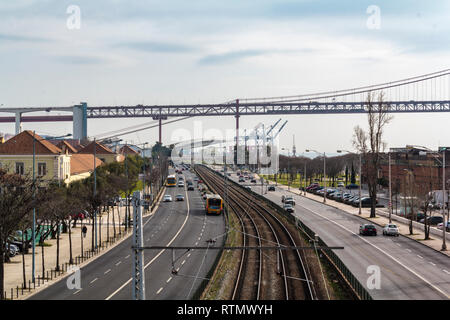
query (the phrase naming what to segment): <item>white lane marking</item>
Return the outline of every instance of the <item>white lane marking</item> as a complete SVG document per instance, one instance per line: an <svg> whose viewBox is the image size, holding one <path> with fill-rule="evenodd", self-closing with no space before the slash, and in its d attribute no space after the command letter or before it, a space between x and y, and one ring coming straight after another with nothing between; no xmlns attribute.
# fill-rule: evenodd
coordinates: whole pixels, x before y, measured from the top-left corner
<svg viewBox="0 0 450 320"><path fill-rule="evenodd" d="M95 281L99 279L97 278L93 279L90 283L91 284L95 282Z"/></svg>
<svg viewBox="0 0 450 320"><path fill-rule="evenodd" d="M126 259L130 257L130 255L128 255L124 258Z"/></svg>
<svg viewBox="0 0 450 320"><path fill-rule="evenodd" d="M431 283L426 279L410 268L408 267L391 255L377 246L373 244L366 239L357 234L340 224L314 211L310 209L300 205L300 206L309 211L325 219L338 226L354 235L355 235L368 244L381 252L387 256L407 270L409 271L420 279L425 282L434 289L439 292L445 296L449 299L450 295L436 286ZM406 249L407 250L411 251L412 250Z"/></svg>
<svg viewBox="0 0 450 320"><path fill-rule="evenodd" d="M191 253L190 253L186 256L189 257L191 256Z"/></svg>
<svg viewBox="0 0 450 320"><path fill-rule="evenodd" d="M181 263L182 266L186 261L187 260L183 260Z"/></svg>
<svg viewBox="0 0 450 320"><path fill-rule="evenodd" d="M172 279L172 277L171 277L167 279L166 283L169 283Z"/></svg>
<svg viewBox="0 0 450 320"><path fill-rule="evenodd" d="M121 264L121 261L120 261L115 264L117 266Z"/></svg>
<svg viewBox="0 0 450 320"><path fill-rule="evenodd" d="M436 266L436 264L430 261L429 263L434 266Z"/></svg>
<svg viewBox="0 0 450 320"><path fill-rule="evenodd" d="M406 251L411 252L413 252L409 249L406 249Z"/></svg>
<svg viewBox="0 0 450 320"><path fill-rule="evenodd" d="M162 287L155 293L158 294L163 290L163 287Z"/></svg>
<svg viewBox="0 0 450 320"><path fill-rule="evenodd" d="M170 246L175 240L181 232L183 229L190 215L189 199L187 191L185 191L186 193L186 197L188 201L186 201L187 207L187 214L185 219L182 225L174 236L169 242L166 246ZM104 300L109 300L131 282L133 278L128 279L126 282L110 295ZM160 255L166 251L166 249L163 249L150 261L144 266L144 270L156 260Z"/></svg>
<svg viewBox="0 0 450 320"><path fill-rule="evenodd" d="M82 289L80 289L76 291L72 294L74 295L80 292Z"/></svg>
<svg viewBox="0 0 450 320"><path fill-rule="evenodd" d="M103 273L106 274L110 272L111 270L112 269L109 269Z"/></svg>
<svg viewBox="0 0 450 320"><path fill-rule="evenodd" d="M423 259L423 257L417 254L418 257L422 259Z"/></svg>
<svg viewBox="0 0 450 320"><path fill-rule="evenodd" d="M448 274L450 274L450 272L444 269L441 271L443 271Z"/></svg>
<svg viewBox="0 0 450 320"><path fill-rule="evenodd" d="M198 244L198 242L196 242L195 245L196 247Z"/></svg>

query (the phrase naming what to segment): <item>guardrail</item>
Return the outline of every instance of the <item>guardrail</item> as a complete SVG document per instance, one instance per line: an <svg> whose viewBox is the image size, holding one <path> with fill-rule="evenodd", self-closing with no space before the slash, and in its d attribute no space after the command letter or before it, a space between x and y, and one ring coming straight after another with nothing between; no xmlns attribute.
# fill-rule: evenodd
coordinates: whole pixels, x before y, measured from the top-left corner
<svg viewBox="0 0 450 320"><path fill-rule="evenodd" d="M361 300L372 300L372 297L366 289L333 251L328 249L321 249L322 253L335 268L354 293L357 298ZM229 178L228 181L237 186L252 193L257 198L262 201L263 201L296 226L297 229L305 234L309 239L314 240L316 233L308 227L299 219L293 215L288 213L279 205L267 198L251 190L246 189L239 184ZM320 237L317 238L319 246L324 247L329 247ZM224 176L223 175L205 166L204 167L218 175Z"/></svg>

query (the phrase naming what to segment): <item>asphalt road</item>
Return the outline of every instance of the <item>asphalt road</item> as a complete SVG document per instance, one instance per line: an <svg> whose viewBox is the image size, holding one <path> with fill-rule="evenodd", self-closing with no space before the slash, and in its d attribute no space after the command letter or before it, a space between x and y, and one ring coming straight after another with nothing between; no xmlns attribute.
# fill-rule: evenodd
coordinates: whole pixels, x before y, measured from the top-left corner
<svg viewBox="0 0 450 320"><path fill-rule="evenodd" d="M450 258L438 252L404 236L396 237L382 236L382 229L377 227L378 237L359 236L359 225L368 221L343 211L277 188L275 192L268 192L264 196L280 205L282 194L294 196L296 202L294 215L321 237L328 246L343 246L344 250L336 250L336 253L349 269L369 292L374 299L398 300L419 299L450 299ZM380 273L379 288L370 289L367 285L377 285L373 282L371 266L379 267ZM261 185L254 185L251 189L261 195ZM235 182L239 181L234 171L231 177Z"/></svg>
<svg viewBox="0 0 450 320"><path fill-rule="evenodd" d="M223 216L213 216L205 214L204 203L197 189L190 191L180 187L166 188L166 194L171 194L174 202L161 202L154 215L143 219L144 246L207 246L206 240L219 236L215 246L223 245L223 235L225 228ZM206 276L219 252L218 250L192 250L188 252L184 250L174 250L175 261L172 268L173 254L171 248L162 250L145 250L144 256L146 299L158 300L163 299L191 299L201 282ZM95 260L81 268L81 289L75 289L69 290L64 279L30 297L35 300L68 299L78 300L131 299L132 293L131 277L132 273L132 254L130 237ZM184 194L186 201L175 201L176 194ZM182 171L185 180L194 175L187 171ZM177 275L172 273L173 268L177 270Z"/></svg>

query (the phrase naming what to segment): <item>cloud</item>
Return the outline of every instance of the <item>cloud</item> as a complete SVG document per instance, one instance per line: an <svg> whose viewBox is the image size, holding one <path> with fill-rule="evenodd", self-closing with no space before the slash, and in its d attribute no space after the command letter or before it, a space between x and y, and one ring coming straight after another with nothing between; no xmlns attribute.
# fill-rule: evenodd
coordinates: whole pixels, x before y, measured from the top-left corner
<svg viewBox="0 0 450 320"><path fill-rule="evenodd" d="M56 60L65 64L80 65L94 65L103 64L109 61L105 58L94 56L70 55L62 55L60 56L56 56L55 58Z"/></svg>
<svg viewBox="0 0 450 320"><path fill-rule="evenodd" d="M17 42L36 42L34 43L41 42L48 42L52 41L52 40L40 37L32 36L27 36L11 34L0 34L0 43L4 41Z"/></svg>
<svg viewBox="0 0 450 320"><path fill-rule="evenodd" d="M159 42L149 41L138 41L134 42L125 42L114 45L115 47L119 47L131 49L141 51L159 53L183 53L190 52L194 50L194 48L190 46L178 43Z"/></svg>
<svg viewBox="0 0 450 320"><path fill-rule="evenodd" d="M228 63L236 62L245 58L259 56L269 53L269 51L265 50L244 50L240 51L233 51L221 54L215 54L207 55L201 58L198 62L201 65L210 65Z"/></svg>

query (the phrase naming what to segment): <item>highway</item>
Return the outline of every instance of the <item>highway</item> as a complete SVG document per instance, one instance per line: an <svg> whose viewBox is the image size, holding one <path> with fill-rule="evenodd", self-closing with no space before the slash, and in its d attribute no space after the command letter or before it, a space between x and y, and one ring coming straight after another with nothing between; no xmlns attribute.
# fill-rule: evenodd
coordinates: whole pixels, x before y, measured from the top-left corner
<svg viewBox="0 0 450 320"><path fill-rule="evenodd" d="M171 194L174 202L161 202L153 216L143 218L144 246L207 246L206 240L219 236L215 245L223 245L223 235L225 228L223 216L216 216L206 215L203 202L197 188L193 191L187 191L185 187L166 188L165 194ZM103 300L132 299L132 285L131 281L132 263L131 236L121 243L90 263L81 268L81 289L69 290L64 279L30 297L35 300ZM174 267L177 271L176 275L172 273L172 250L144 250L146 300L172 299L171 300L191 299L201 282L206 276L220 250L214 250L207 251L192 250L188 252L180 250L175 251L175 260ZM183 171L184 180L192 178L193 174L187 171ZM185 195L185 201L175 201L176 194L181 194Z"/></svg>
<svg viewBox="0 0 450 320"><path fill-rule="evenodd" d="M426 299L450 299L450 258L434 250L404 236L396 237L383 237L381 228L377 227L378 237L359 236L359 225L368 221L340 210L310 199L276 188L276 191L267 192L264 196L276 203L281 205L281 198L282 194L293 196L296 202L294 214L306 225L317 233L325 242L329 246L343 246L345 250L337 250L336 253L339 257L369 292L374 299L393 300ZM368 266L378 266L380 270L380 287L369 289L367 282L372 273L368 273ZM250 184L247 179L245 185L251 185L254 192L261 193L261 185ZM230 178L238 183L238 176L233 172Z"/></svg>

